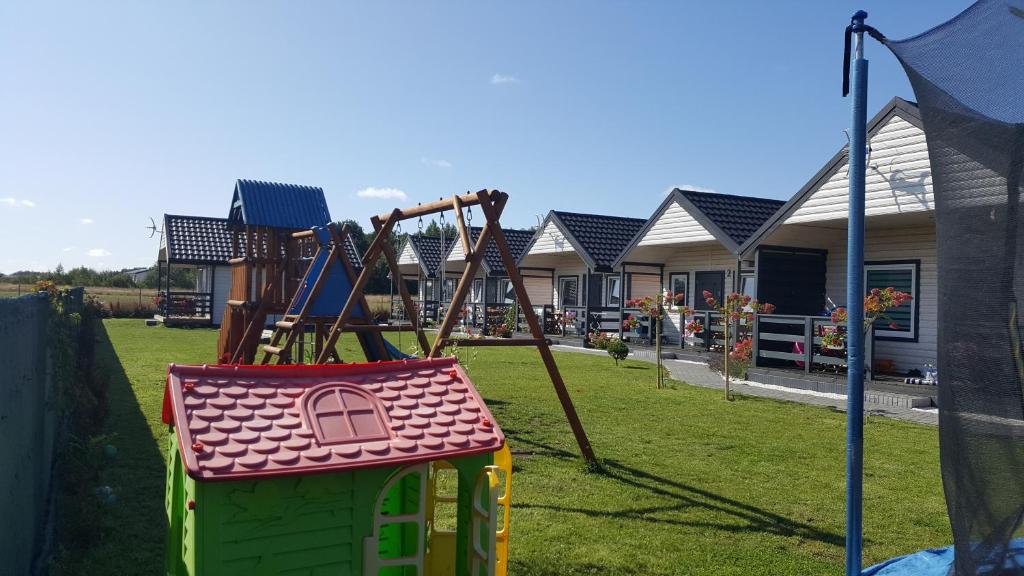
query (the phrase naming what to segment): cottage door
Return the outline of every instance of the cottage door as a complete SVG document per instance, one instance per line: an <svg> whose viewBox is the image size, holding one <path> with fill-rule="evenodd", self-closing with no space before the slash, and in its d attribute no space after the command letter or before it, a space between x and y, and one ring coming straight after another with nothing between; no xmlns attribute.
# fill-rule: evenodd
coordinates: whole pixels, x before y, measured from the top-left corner
<svg viewBox="0 0 1024 576"><path fill-rule="evenodd" d="M702 295L704 291L709 291L718 302L724 302L725 280L725 275L724 271L699 271L694 273L694 291L693 296L694 308L697 310L711 310Z"/></svg>

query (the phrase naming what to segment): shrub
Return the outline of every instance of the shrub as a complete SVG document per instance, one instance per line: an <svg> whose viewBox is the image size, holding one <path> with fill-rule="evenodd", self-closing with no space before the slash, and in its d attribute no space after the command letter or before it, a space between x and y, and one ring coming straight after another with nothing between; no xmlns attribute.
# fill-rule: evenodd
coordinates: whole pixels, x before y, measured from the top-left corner
<svg viewBox="0 0 1024 576"><path fill-rule="evenodd" d="M617 366L619 365L619 361L625 359L628 355L629 349L625 342L617 338L612 338L606 345L607 353L614 359Z"/></svg>
<svg viewBox="0 0 1024 576"><path fill-rule="evenodd" d="M512 329L507 323L503 323L491 327L491 335L501 338L511 338L512 334Z"/></svg>

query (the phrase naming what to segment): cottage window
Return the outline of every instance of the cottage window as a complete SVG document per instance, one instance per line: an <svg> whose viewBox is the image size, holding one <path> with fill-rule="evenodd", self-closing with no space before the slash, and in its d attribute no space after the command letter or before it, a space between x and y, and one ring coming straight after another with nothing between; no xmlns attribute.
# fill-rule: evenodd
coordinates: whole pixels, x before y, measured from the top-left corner
<svg viewBox="0 0 1024 576"><path fill-rule="evenodd" d="M609 307L617 307L621 305L621 278L617 275L610 275L606 277L606 282L605 305Z"/></svg>
<svg viewBox="0 0 1024 576"><path fill-rule="evenodd" d="M501 279L499 282L499 295L503 295L503 303L510 304L515 302L515 294L514 287L508 279Z"/></svg>
<svg viewBox="0 0 1024 576"><path fill-rule="evenodd" d="M445 278L443 284L443 294L442 301L446 302L450 302L454 293L455 289L455 278Z"/></svg>
<svg viewBox="0 0 1024 576"><path fill-rule="evenodd" d="M559 304L562 306L579 306L578 292L579 280L577 276L564 276L559 278Z"/></svg>
<svg viewBox="0 0 1024 576"><path fill-rule="evenodd" d="M483 301L483 278L478 278L473 280L471 291L471 302L475 303L479 303Z"/></svg>
<svg viewBox="0 0 1024 576"><path fill-rule="evenodd" d="M669 291L673 294L674 300L673 304L676 306L684 306L688 304L688 289L689 273L671 273L669 276Z"/></svg>
<svg viewBox="0 0 1024 576"><path fill-rule="evenodd" d="M887 313L888 318L881 318L875 322L874 328L876 337L886 339L917 340L917 317L919 306L919 275L920 261L902 261L900 262L871 262L865 264L865 294L874 288L883 289L889 287L910 294L914 299ZM896 324L897 328L891 327L892 322Z"/></svg>

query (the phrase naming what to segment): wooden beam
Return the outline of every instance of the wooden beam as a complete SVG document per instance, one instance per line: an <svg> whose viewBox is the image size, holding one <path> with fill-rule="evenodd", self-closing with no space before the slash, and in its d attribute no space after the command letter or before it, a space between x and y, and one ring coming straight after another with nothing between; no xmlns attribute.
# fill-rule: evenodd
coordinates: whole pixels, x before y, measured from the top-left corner
<svg viewBox="0 0 1024 576"><path fill-rule="evenodd" d="M377 216L380 220L387 220L390 218L396 218L400 220L404 220L437 213L448 210L452 208L451 200L439 200L403 210L397 209L390 213L381 214ZM484 194L492 198L496 199L498 192L491 190L483 190L474 194L469 194L458 196L464 206L471 206L479 203L480 194Z"/></svg>
<svg viewBox="0 0 1024 576"><path fill-rule="evenodd" d="M347 224L343 224L339 232L332 223L329 228L334 244L337 250L337 256L351 285L355 285L357 278L354 266L349 259L344 247L348 241L349 233ZM375 355L382 357L387 356L386 348L381 340L375 343ZM363 338L357 338L365 356L369 358L371 354L368 342ZM364 294L360 293L357 301L364 311L369 314L369 306ZM349 298L356 297L354 290L349 293ZM337 355L336 345L330 347Z"/></svg>
<svg viewBox="0 0 1024 576"><path fill-rule="evenodd" d="M440 356L443 340L450 335L458 316L457 310L461 310L467 294L471 287L472 281L480 267L487 243L498 224L488 219L477 240L475 248L464 270L449 307L439 327L439 331L428 357L435 358ZM496 212L500 214L507 200L507 196L499 192ZM482 191L477 194L490 205L489 195L487 191Z"/></svg>
<svg viewBox="0 0 1024 576"><path fill-rule="evenodd" d="M419 312L409 293L404 280L399 272L398 259L390 242L381 249L393 278L398 275L397 283L400 297L405 308L407 318L415 334L422 353L425 354L431 348L420 323ZM372 223L377 234L381 233L382 225L379 219L371 218Z"/></svg>
<svg viewBox="0 0 1024 576"><path fill-rule="evenodd" d="M395 209L384 221L379 231L368 248L364 256L364 267L352 287L352 291L336 321L330 330L324 351L317 360L318 364L326 363L327 359L326 353L336 345L341 333L342 327L349 323L356 306L359 302L372 271L383 249L384 244L388 243L391 231L399 219L400 210Z"/></svg>
<svg viewBox="0 0 1024 576"><path fill-rule="evenodd" d="M453 195L452 201L456 218L457 225L464 252L465 259L469 258L471 254L471 238L469 230L466 225L463 214L463 205L458 195Z"/></svg>
<svg viewBox="0 0 1024 576"><path fill-rule="evenodd" d="M534 313L529 297L515 261L509 249L507 241L498 221L507 194L501 193L498 206L492 205L489 199L481 196L480 205L487 221L488 228L493 227L494 241L510 281L513 285L534 339L544 340L543 331ZM546 340L537 346L539 353L551 379L557 395L584 458L591 463L596 463L596 458L591 445L573 404Z"/></svg>

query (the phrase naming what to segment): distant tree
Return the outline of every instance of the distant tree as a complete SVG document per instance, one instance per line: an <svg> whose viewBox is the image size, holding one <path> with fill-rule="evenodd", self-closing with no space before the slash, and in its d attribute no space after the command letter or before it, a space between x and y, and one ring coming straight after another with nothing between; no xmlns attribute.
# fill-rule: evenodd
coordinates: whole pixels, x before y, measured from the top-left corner
<svg viewBox="0 0 1024 576"><path fill-rule="evenodd" d="M422 235L432 237L440 237L441 235L442 228L433 218L425 228ZM456 238L457 234L458 234L457 229L453 224L446 222L444 226L444 237L446 240Z"/></svg>

